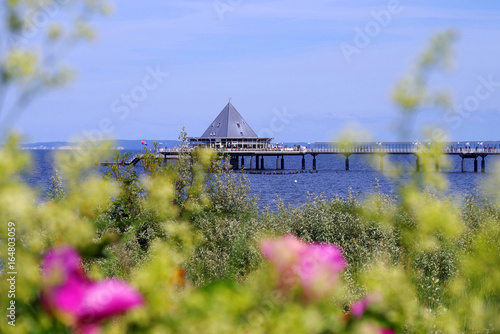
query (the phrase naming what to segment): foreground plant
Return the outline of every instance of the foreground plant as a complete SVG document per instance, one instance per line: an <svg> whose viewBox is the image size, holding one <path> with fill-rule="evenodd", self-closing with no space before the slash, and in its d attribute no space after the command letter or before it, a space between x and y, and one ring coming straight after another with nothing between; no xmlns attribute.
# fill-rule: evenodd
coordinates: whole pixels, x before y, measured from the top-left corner
<svg viewBox="0 0 500 334"><path fill-rule="evenodd" d="M308 244L290 235L287 235L280 239L274 240L264 240L261 244L261 249L264 256L272 263L277 275L278 287L283 290L290 290L298 287L301 291L301 295L304 300L317 300L331 294L335 288L341 272L347 267L347 263L343 256L341 251L337 246L328 244Z"/></svg>
<svg viewBox="0 0 500 334"><path fill-rule="evenodd" d="M105 319L125 312L143 304L143 297L126 282L114 279L107 279L95 282L89 279L84 272L82 266L82 260L76 250L69 246L63 246L50 249L43 258L42 263L43 274L41 283L42 287L41 298L44 308L57 319L69 327L74 329L75 333L91 334L98 333L101 321Z"/></svg>

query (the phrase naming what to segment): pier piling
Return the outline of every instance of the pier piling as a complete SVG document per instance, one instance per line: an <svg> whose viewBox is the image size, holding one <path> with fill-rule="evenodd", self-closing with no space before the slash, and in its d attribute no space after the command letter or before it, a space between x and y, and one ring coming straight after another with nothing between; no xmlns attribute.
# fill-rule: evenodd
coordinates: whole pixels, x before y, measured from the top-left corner
<svg viewBox="0 0 500 334"><path fill-rule="evenodd" d="M239 169L239 160L238 156L231 156L230 159L230 164L232 168L232 169L237 170Z"/></svg>

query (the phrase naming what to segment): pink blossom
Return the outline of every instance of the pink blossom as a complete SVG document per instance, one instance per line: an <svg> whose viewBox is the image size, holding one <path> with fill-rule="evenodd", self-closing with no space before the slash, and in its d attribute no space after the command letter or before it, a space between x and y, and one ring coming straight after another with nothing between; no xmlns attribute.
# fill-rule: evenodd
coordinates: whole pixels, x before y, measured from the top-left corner
<svg viewBox="0 0 500 334"><path fill-rule="evenodd" d="M264 256L273 264L278 276L278 286L283 289L289 290L295 287L301 287L304 299L317 299L332 292L337 282L339 273L345 269L347 265L341 251L337 246L329 244L308 244L293 236L288 235L279 239L273 240L264 240L261 244L261 250Z"/></svg>
<svg viewBox="0 0 500 334"><path fill-rule="evenodd" d="M368 306L369 302L367 297L366 297L361 300L356 302L351 305L351 314L355 316L357 319L361 318L365 311Z"/></svg>
<svg viewBox="0 0 500 334"><path fill-rule="evenodd" d="M352 304L350 308L351 312L355 319L359 320L364 314L367 308L374 303L382 301L382 295L376 294L371 294L356 302ZM379 334L393 334L395 333L393 329L380 327L373 325L375 326L370 326L370 331Z"/></svg>
<svg viewBox="0 0 500 334"><path fill-rule="evenodd" d="M81 258L75 250L67 245L49 250L43 259L42 264L43 274L42 301L45 308L68 326L73 326L77 332L88 334L94 334L99 332L99 321L124 312L132 308L143 304L143 297L127 283L123 281L111 279L95 282L87 278L81 266Z"/></svg>
<svg viewBox="0 0 500 334"><path fill-rule="evenodd" d="M81 266L81 258L77 251L69 246L62 246L57 248L53 248L45 254L42 263L42 269L44 272L45 277L53 278L58 275L61 280L66 280L71 275L83 276L83 272Z"/></svg>
<svg viewBox="0 0 500 334"><path fill-rule="evenodd" d="M351 314L358 318L358 319L362 317L368 307L373 304L379 302L383 299L381 295L377 293L373 293L364 297L364 298L352 304L350 308L351 310Z"/></svg>

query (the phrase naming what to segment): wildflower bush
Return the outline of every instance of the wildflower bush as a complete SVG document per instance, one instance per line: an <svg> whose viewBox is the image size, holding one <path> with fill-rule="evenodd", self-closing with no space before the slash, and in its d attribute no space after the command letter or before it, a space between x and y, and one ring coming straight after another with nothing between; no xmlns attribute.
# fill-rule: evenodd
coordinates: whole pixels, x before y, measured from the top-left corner
<svg viewBox="0 0 500 334"><path fill-rule="evenodd" d="M1 152L9 159L1 164L1 219L16 224L15 254L17 271L15 297L10 299L7 269L10 255L2 252L2 306L4 310L15 300L15 332L62 332L85 333L97 332L284 332L366 332L381 333L404 332L494 332L498 327L499 290L498 285L498 205L479 196L469 196L461 209L428 193L404 188L397 199L377 192L365 202L353 197L328 199L313 196L306 204L294 207L278 203L276 211L257 212L244 179L222 168L213 173L220 163L207 152L189 153L190 168L178 164L166 166L154 176L133 177L137 215L113 215L124 200L132 187L121 182L132 174L120 165L122 176L109 178L97 174L92 163L59 157L59 168L64 176L64 196L33 206L37 194L19 180L19 174L29 161L26 153L18 150L14 138ZM180 168L198 175L183 182L186 188L176 188ZM178 206L176 189L182 189L185 201L183 211ZM8 231L4 223L1 246L7 249ZM439 227L450 220L458 226L453 229ZM5 333L14 329L5 321L0 326ZM218 191L228 193L221 203ZM115 322L105 321L112 316L121 316ZM80 186L83 177L87 187Z"/></svg>
<svg viewBox="0 0 500 334"><path fill-rule="evenodd" d="M393 198L377 192L362 202L354 196L329 199L313 196L307 203L294 207L278 202L276 210L258 211L245 178L228 170L225 162L206 150L186 150L184 130L180 137L180 155L176 163L165 163L155 152L156 146L142 153L144 173L124 164L129 157L117 154L105 177L98 172L94 162L104 160L110 151L82 149L56 155L57 169L47 201L39 203L40 194L21 181L21 174L29 164L29 154L18 149L19 139L12 135L0 152L0 277L0 308L5 313L0 325L1 333L417 333L499 332L500 328L500 234L498 193L493 197L469 196L462 207L443 196L447 181L438 173L412 173ZM413 74L405 78L395 90L395 100L411 118L422 105L443 103L444 97L427 89L428 73L442 65L453 36L444 34L438 36L418 62ZM440 140L419 156L423 164L431 164L439 154ZM489 184L498 184L496 174Z"/></svg>

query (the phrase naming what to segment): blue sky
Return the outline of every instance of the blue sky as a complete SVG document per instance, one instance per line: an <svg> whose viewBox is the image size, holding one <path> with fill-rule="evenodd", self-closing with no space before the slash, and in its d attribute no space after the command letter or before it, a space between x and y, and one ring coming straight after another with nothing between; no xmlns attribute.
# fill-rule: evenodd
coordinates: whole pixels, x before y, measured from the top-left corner
<svg viewBox="0 0 500 334"><path fill-rule="evenodd" d="M334 1L319 0L255 1L244 0L168 1L152 0L117 2L113 16L93 21L98 33L97 41L77 47L65 60L78 71L78 78L68 87L40 98L24 112L14 126L25 135L27 142L65 140L75 137L105 135L120 139L175 139L184 124L190 136L199 136L232 97L233 104L258 134L276 137L276 141L325 141L334 139L344 127L354 123L366 128L375 140L397 140L395 128L398 113L389 95L394 84L407 70L435 32L451 28L458 32L454 71L440 76L434 81L454 94L456 104L469 104L469 110L456 118L443 118L443 114L429 109L418 117L417 125L435 123L448 127L453 140L500 140L500 3L494 0L477 2L397 0L385 1L352 0ZM356 31L366 31L367 27L372 29L368 44L361 47L347 59L341 49L342 44L356 46ZM382 25L375 20L374 13L388 13Z"/></svg>

